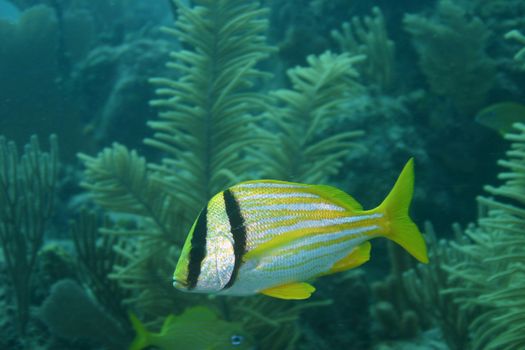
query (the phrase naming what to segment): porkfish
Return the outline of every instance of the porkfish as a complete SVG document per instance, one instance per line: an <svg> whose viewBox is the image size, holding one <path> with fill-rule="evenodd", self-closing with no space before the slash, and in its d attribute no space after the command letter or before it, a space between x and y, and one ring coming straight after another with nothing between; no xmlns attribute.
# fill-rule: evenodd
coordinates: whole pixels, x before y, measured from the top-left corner
<svg viewBox="0 0 525 350"><path fill-rule="evenodd" d="M383 202L376 209L364 210L358 202L348 194L334 187L270 180L259 180L242 182L215 195L202 210L193 225L185 242L173 276L173 287L186 292L209 293L222 295L245 296L259 293L281 299L307 299L316 289L307 282L317 277L352 269L368 261L370 256L370 240L377 237L384 237L396 242L421 263L428 263L427 251L424 239L408 213L413 193L414 181L413 159L409 159L391 191Z"/></svg>

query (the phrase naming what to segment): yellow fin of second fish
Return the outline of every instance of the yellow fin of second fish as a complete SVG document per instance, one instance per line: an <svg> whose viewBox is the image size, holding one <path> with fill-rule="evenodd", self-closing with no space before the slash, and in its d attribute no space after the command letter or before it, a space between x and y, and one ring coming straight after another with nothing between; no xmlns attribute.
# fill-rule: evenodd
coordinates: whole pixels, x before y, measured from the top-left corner
<svg viewBox="0 0 525 350"><path fill-rule="evenodd" d="M132 325L136 333L136 336L129 348L129 350L138 350L143 349L151 345L151 334L145 327L135 314L129 313L128 315Z"/></svg>
<svg viewBox="0 0 525 350"><path fill-rule="evenodd" d="M315 287L307 283L303 282L299 282L295 283L291 283L277 286L273 287L260 291L260 293L269 296L276 298L290 300L300 300L309 298L314 291L315 291Z"/></svg>
<svg viewBox="0 0 525 350"><path fill-rule="evenodd" d="M340 260L335 263L332 267L326 274L330 274L339 272L344 271L355 268L367 262L370 258L371 244L367 241L354 248L347 256Z"/></svg>

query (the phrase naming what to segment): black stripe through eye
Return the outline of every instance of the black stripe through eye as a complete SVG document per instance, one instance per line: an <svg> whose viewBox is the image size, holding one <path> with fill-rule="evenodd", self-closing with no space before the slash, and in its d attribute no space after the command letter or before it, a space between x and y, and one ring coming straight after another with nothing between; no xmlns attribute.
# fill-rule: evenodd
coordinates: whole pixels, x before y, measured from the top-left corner
<svg viewBox="0 0 525 350"><path fill-rule="evenodd" d="M207 219L207 207L205 207L200 214L195 225L191 242L191 247L189 255L187 287L190 290L195 288L201 271L201 264L206 254Z"/></svg>
<svg viewBox="0 0 525 350"><path fill-rule="evenodd" d="M246 232L245 223L238 203L232 192L229 189L224 192L224 198L226 211L229 221L233 238L233 245L235 261L232 273L229 280L223 289L230 288L234 283L241 265L243 256L246 252Z"/></svg>

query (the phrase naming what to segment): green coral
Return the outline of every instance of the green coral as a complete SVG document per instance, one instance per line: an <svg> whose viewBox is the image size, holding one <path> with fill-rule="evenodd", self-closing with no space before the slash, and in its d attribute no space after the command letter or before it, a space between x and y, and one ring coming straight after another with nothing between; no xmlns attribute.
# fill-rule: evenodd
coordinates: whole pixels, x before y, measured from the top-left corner
<svg viewBox="0 0 525 350"><path fill-rule="evenodd" d="M148 123L156 131L155 138L146 139L146 143L162 150L169 156L162 164L153 168L161 174L158 178L172 193L185 202L189 219L193 220L198 211L211 196L242 178L256 165L255 160L243 157L243 151L265 140L256 132L253 124L256 120L254 115L260 107L263 96L252 89L256 79L266 76L255 66L273 50L265 42L265 32L269 23L265 17L268 11L252 1L232 0L204 0L195 2L197 6L190 8L181 1L174 1L178 8L179 19L174 28L164 30L192 48L173 52L170 57L174 60L167 65L182 75L177 81L165 78L155 78L150 81L158 86L159 99L152 101L151 105L165 109L160 115L161 120Z"/></svg>
<svg viewBox="0 0 525 350"><path fill-rule="evenodd" d="M148 123L155 131L154 136L145 140L146 144L157 148L165 157L160 164L149 163L135 151L118 144L104 150L95 157L81 154L80 158L86 166L85 179L82 184L90 193L95 202L105 209L112 221L99 230L102 235L122 238L112 247L118 259L108 277L129 293L123 302L154 327L169 313L181 313L187 305L206 304L220 310L223 317L241 321L249 331L256 335L265 349L292 348L302 334L296 321L304 307L327 305L330 301L313 302L300 305L259 296L245 299L223 298L211 299L206 296L178 292L172 287L171 276L190 225L203 205L216 193L245 177L256 178L262 175L298 181L323 182L340 168L342 158L354 145L353 140L361 131L339 131L327 137L337 120L344 115L343 104L362 88L356 81L357 73L352 65L363 57L327 53L308 58L309 66L292 69L288 72L294 88L278 90L269 96L256 84L269 75L257 69L257 63L274 50L266 42L267 10L254 1L226 0L217 1L200 0L192 8L181 1L173 1L178 9L178 20L174 29L163 29L184 43L184 49L172 53L168 67L172 68L177 79L155 78L150 80L157 88L158 98L150 103L161 110L160 119ZM96 278L105 268L87 264ZM291 167L301 158L299 172L291 172ZM93 236L88 233L86 247L92 247Z"/></svg>
<svg viewBox="0 0 525 350"><path fill-rule="evenodd" d="M505 34L505 39L512 40L516 41L524 47L520 48L514 56L514 61L518 64L521 70L525 70L525 37L522 33L517 30L512 30Z"/></svg>
<svg viewBox="0 0 525 350"><path fill-rule="evenodd" d="M353 65L363 59L362 55L351 56L344 54L338 55L328 52L318 56L308 56L309 67L298 67L288 70L288 75L292 83L293 89L276 90L273 95L277 101L276 107L272 108L270 119L279 127L278 143L265 148L265 152L260 153L261 163L265 164L264 173L266 177L299 182L315 183L325 181L328 175L335 174L341 166L341 159L348 151L356 146L353 140L358 136L363 135L362 131L341 131L326 135L330 127L334 125L337 117L345 114L344 105L352 95L362 88L356 81L358 74Z"/></svg>
<svg viewBox="0 0 525 350"><path fill-rule="evenodd" d="M62 151L64 159L74 159L76 150L86 145L87 140L81 132L83 127L78 106L78 101L72 92L67 90L62 75L60 63L57 57L60 51L59 40L60 33L55 13L52 8L44 5L39 5L30 8L21 13L19 20L13 24L0 18L0 68L2 99L0 106L3 133L7 134L18 144L22 144L30 135L34 134L42 138L52 134L57 134L61 141L70 146Z"/></svg>
<svg viewBox="0 0 525 350"><path fill-rule="evenodd" d="M341 31L333 30L331 33L332 37L336 40L340 48L341 52L346 52L353 55L360 54L366 56L363 72L364 78L369 85L378 87L381 91L387 91L392 88L394 80L394 65L395 45L393 41L389 39L383 14L379 7L372 7L372 16L357 17L353 17L350 22L343 22Z"/></svg>
<svg viewBox="0 0 525 350"><path fill-rule="evenodd" d="M463 230L458 225L454 225L455 239L450 241L437 241L431 225L427 224L425 230L428 241L430 261L429 265L415 267L404 272L402 282L408 304L415 308L417 315L424 316L422 325L438 327L449 348L454 349L517 349L525 346L525 336L523 332L525 325L523 314L525 298L525 284L523 279L525 262L525 242L523 237L525 224L525 124L514 124L515 132L504 137L513 142L505 160L501 160L497 163L506 169L498 177L505 182L500 187L484 186L487 193L498 198L478 196L479 212L477 223Z"/></svg>
<svg viewBox="0 0 525 350"><path fill-rule="evenodd" d="M388 253L391 269L390 273L384 280L376 281L371 284L371 290L376 302L371 307L371 313L375 320L378 324L380 333L383 337L390 339L405 339L414 338L422 330L428 328L428 319L425 315L410 299L410 287L403 278L403 274L415 267L414 260L401 248L392 242L388 242Z"/></svg>
<svg viewBox="0 0 525 350"><path fill-rule="evenodd" d="M407 14L404 18L405 29L412 35L413 42L419 57L419 65L426 78L432 92L437 95L447 97L460 112L465 113L474 111L484 104L486 95L493 85L495 77L495 70L494 63L488 56L486 52L487 41L490 33L486 26L479 18L468 15L464 8L448 0L441 0L438 4L436 15L430 18L422 15Z"/></svg>
<svg viewBox="0 0 525 350"><path fill-rule="evenodd" d="M55 136L50 136L50 149L49 153L41 151L37 137L33 136L21 156L14 142L8 142L4 137L0 136L0 200L0 240L8 276L15 293L17 312L18 330L20 335L24 336L30 316L30 311L32 280L39 252L43 244L45 234L54 211L56 190L58 178L58 151L57 140Z"/></svg>
<svg viewBox="0 0 525 350"><path fill-rule="evenodd" d="M115 235L103 235L99 236L99 224L95 214L86 210L82 210L77 219L70 223L70 229L78 259L77 260L77 267L80 272L79 277L91 291L101 306L113 316L123 326L129 325L128 314L123 304L123 300L129 297L129 291L121 288L116 280L108 280L107 276L113 271L114 267L123 264L122 257L116 254L113 247L118 245L121 238ZM109 224L106 219L103 228Z"/></svg>
<svg viewBox="0 0 525 350"><path fill-rule="evenodd" d="M468 349L470 343L469 328L471 319L477 315L479 311L477 307L467 308L457 301L452 291L462 285L458 281L450 278L450 266L458 266L465 263L465 255L452 247L469 243L469 239L464 235L458 225L453 226L456 236L453 242L442 240L438 241L433 227L430 223L426 223L425 230L429 251L430 264L426 265L420 265L405 272L403 276L403 283L406 287L407 299L416 309L418 314L425 322L425 328L432 326L439 328L442 336L450 349L455 350Z"/></svg>
<svg viewBox="0 0 525 350"><path fill-rule="evenodd" d="M183 243L185 231L180 227L180 220L176 213L180 210L171 196L165 191L160 183L152 180L152 172L148 170L146 161L136 153L119 144L114 144L112 148L105 149L96 157L80 155L86 167L85 180L82 185L90 191L94 201L118 219L113 224L109 224L100 230L105 235L122 237L114 248L120 257L110 276L126 289L132 292L124 302L133 304L147 314L163 315L170 310L177 310L177 300L174 289L166 276L172 276L176 258ZM75 239L80 242L81 237ZM95 269L94 274L99 274ZM162 308L166 309L157 313Z"/></svg>
<svg viewBox="0 0 525 350"><path fill-rule="evenodd" d="M469 349L515 349L525 347L525 336L523 332L525 325L523 315L525 296L525 284L523 278L523 267L525 263L525 248L523 235L525 224L525 124L515 124L516 131L504 137L513 142L505 160L501 160L497 163L506 169L498 177L505 182L500 187L486 186L485 189L489 194L498 198L478 196L479 214L477 225L471 225L464 233L469 240L454 243L452 254L462 256L459 261L450 260L442 262L442 266L448 273L448 286L443 286L442 294L447 297L451 296L459 306L464 319L468 320L468 329L471 335L467 342L456 348Z"/></svg>

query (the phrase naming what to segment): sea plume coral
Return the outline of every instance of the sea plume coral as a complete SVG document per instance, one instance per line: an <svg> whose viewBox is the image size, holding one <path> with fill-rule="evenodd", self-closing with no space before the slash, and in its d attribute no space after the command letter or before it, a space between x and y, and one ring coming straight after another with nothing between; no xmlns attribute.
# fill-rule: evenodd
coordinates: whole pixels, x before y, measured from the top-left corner
<svg viewBox="0 0 525 350"><path fill-rule="evenodd" d="M466 256L464 262L448 267L453 281L459 281L460 286L446 292L454 294L457 301L463 304L463 308L480 308L481 310L470 324L470 330L473 334L469 348L474 349L516 349L525 347L525 321L523 314L525 307L525 247L525 124L514 124L515 131L506 135L504 138L512 142L507 158L497 163L505 169L498 177L504 182L499 186L486 186L485 190L493 197L483 196L478 197L480 212L477 225L469 228L465 233L472 241L467 244L456 244L454 248Z"/></svg>
<svg viewBox="0 0 525 350"><path fill-rule="evenodd" d="M432 92L438 95L447 97L461 113L471 112L482 106L485 97L492 86L495 78L494 62L489 58L486 52L487 41L490 33L486 26L479 18L469 16L465 9L449 0L441 0L438 4L435 16L430 18L421 15L407 14L404 18L405 29L411 34L414 46L419 56L419 65L426 78Z"/></svg>
<svg viewBox="0 0 525 350"><path fill-rule="evenodd" d="M17 311L18 330L20 335L24 335L30 315L29 309L31 301L31 283L38 255L44 241L44 237L54 210L56 190L58 178L58 145L56 136L52 135L50 139L50 149L49 153L41 151L37 137L33 136L21 156L14 142L9 142L1 135L0 140L0 214L0 240L9 278L15 292Z"/></svg>

